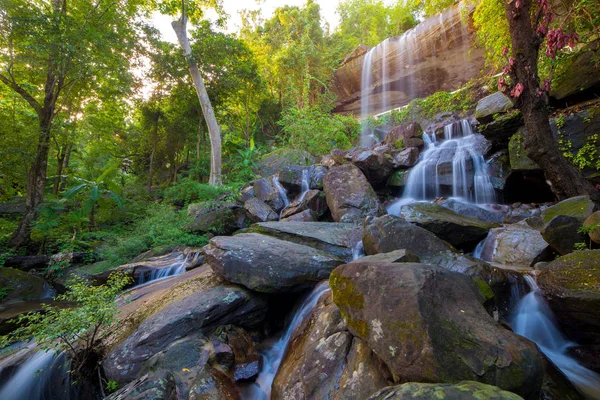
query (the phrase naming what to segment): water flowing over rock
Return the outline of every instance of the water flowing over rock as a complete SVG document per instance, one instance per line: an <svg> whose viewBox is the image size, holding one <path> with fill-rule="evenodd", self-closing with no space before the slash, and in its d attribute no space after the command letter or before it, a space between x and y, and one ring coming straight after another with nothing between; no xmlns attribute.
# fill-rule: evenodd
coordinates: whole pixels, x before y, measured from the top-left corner
<svg viewBox="0 0 600 400"><path fill-rule="evenodd" d="M312 313L302 323L291 338L285 355L273 383L272 399L304 399L361 400L366 398L375 391L387 385L389 373L384 365L362 340L353 336L348 330L342 318L339 310L331 300L331 293L327 292L321 296Z"/></svg>
<svg viewBox="0 0 600 400"><path fill-rule="evenodd" d="M419 200L432 200L441 196L451 196L476 203L485 204L495 203L495 192L483 156L490 150L490 144L483 136L473 133L469 121L462 120L444 126L444 140L438 141L435 133L430 137L423 134L428 143L426 150L422 154L419 163L411 169L402 198L396 203L388 208L388 212L396 214L402 205Z"/></svg>
<svg viewBox="0 0 600 400"><path fill-rule="evenodd" d="M249 328L257 328L265 318L267 306L266 302L255 294L237 286L228 285L213 287L196 293L192 293L174 301L143 321L131 335L104 359L104 369L108 378L120 382L129 382L137 378L145 362L158 353L167 348L170 344L178 339L197 332L207 335L219 326L231 324Z"/></svg>
<svg viewBox="0 0 600 400"><path fill-rule="evenodd" d="M318 282L328 278L330 273L342 260L326 252L307 246L278 239L269 236L253 233L245 233L230 237L214 237L204 249L206 260L214 271L228 281L243 285L255 291L270 293L277 293L301 290L313 286Z"/></svg>
<svg viewBox="0 0 600 400"><path fill-rule="evenodd" d="M552 309L555 313L569 337L583 343L600 343L600 250L588 250L575 252L559 258L541 267L538 282Z"/></svg>
<svg viewBox="0 0 600 400"><path fill-rule="evenodd" d="M430 253L436 253L452 249L451 246L444 242L432 233L427 230L412 224L398 217L391 215L387 215L377 218L370 218L365 222L362 240L365 252L368 256L380 253L387 253L397 250L410 250L420 257Z"/></svg>
<svg viewBox="0 0 600 400"><path fill-rule="evenodd" d="M482 304L485 299L471 278L436 267L423 264L380 264L358 263L340 266L331 274L330 281L334 302L340 309L350 331L366 342L369 346L390 368L395 380L451 383L462 380L472 380L493 385L531 399L539 394L542 382L542 359L534 344L502 327L488 315Z"/></svg>
<svg viewBox="0 0 600 400"><path fill-rule="evenodd" d="M346 223L314 222L291 222L272 222L258 223L252 226L248 231L276 237L275 238L315 248L326 252L347 261L352 260L352 250L356 243L361 240L362 230L361 225Z"/></svg>
<svg viewBox="0 0 600 400"><path fill-rule="evenodd" d="M447 241L453 245L462 248L472 249L486 236L489 230L498 226L498 224L459 214L451 210L437 204L429 203L413 203L402 207L399 212L400 216L406 220L432 232L440 238Z"/></svg>
<svg viewBox="0 0 600 400"><path fill-rule="evenodd" d="M471 79L478 76L484 64L483 50L474 47L472 31L461 15L464 10L461 5L456 5L439 14L432 16L401 36L387 39L361 56L350 59L334 72L334 90L337 96L335 112L352 113L363 116L368 116L402 106L415 98L423 98L440 90L453 91Z"/></svg>
<svg viewBox="0 0 600 400"><path fill-rule="evenodd" d="M477 252L479 258L486 261L509 265L513 265L526 267L530 267L539 261L545 261L550 254L548 243L544 239L539 231L534 229L524 222L508 225L498 228L491 229L485 241L481 243Z"/></svg>
<svg viewBox="0 0 600 400"><path fill-rule="evenodd" d="M486 400L490 399L499 400L520 400L524 399L517 394L502 390L494 386L472 381L465 381L452 384L405 383L401 385L389 387L381 390L371 396L368 400L426 400L438 398L444 399L469 400Z"/></svg>
<svg viewBox="0 0 600 400"><path fill-rule="evenodd" d="M382 208L376 195L373 189L359 168L351 164L347 164L332 168L325 176L323 182L327 203L333 218L337 222L362 222L366 216L379 216L382 212Z"/></svg>

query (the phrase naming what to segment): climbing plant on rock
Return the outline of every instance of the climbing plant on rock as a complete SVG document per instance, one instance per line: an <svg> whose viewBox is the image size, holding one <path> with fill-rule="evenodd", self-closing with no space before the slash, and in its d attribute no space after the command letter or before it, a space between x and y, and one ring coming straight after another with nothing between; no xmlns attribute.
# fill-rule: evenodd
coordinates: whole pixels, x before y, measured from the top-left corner
<svg viewBox="0 0 600 400"><path fill-rule="evenodd" d="M596 203L600 202L600 194L562 154L552 133L549 122L547 106L551 81L547 80L541 83L538 73L538 62L539 52L545 42L545 56L552 58L565 47L574 45L578 35L565 33L559 28L553 29L551 25L553 15L547 0L504 0L505 12L509 27L512 49L512 53L507 47L502 51L507 60L503 70L504 75L498 81L498 89L511 95L516 105L522 112L526 131L524 145L527 155L543 169L553 191L559 199L585 194L589 194Z"/></svg>

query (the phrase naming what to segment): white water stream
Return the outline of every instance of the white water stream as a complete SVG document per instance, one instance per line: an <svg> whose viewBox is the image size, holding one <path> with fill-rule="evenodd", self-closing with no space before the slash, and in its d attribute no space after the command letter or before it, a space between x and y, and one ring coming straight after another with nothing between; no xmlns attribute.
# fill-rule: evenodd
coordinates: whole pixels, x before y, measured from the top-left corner
<svg viewBox="0 0 600 400"><path fill-rule="evenodd" d="M284 208L288 206L289 204L289 200L287 196L287 192L283 186L280 183L276 174L272 178L273 185L275 186L284 204Z"/></svg>
<svg viewBox="0 0 600 400"><path fill-rule="evenodd" d="M153 269L149 274L141 274L138 279L136 286L142 285L151 282L169 277L178 275L183 274L186 270L186 268L189 264L194 262L199 256L199 252L191 252L186 255L182 254L176 257L175 261L171 265L164 268L157 269Z"/></svg>
<svg viewBox="0 0 600 400"><path fill-rule="evenodd" d="M590 399L600 399L600 375L584 367L568 354L568 349L576 344L566 339L557 326L554 315L545 301L534 278L528 275L524 278L532 291L520 299L515 309L512 325L514 332L529 339L537 344L539 348L571 381L576 387Z"/></svg>

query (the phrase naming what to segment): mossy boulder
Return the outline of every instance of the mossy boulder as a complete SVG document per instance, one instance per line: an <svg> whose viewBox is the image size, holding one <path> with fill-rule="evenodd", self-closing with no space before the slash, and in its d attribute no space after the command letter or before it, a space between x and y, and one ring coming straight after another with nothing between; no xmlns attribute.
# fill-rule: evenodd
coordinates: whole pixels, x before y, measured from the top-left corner
<svg viewBox="0 0 600 400"><path fill-rule="evenodd" d="M334 221L339 222L362 222L366 216L378 216L382 214L383 210L378 198L369 182L359 168L351 164L347 164L331 168L325 176L323 180L325 196Z"/></svg>
<svg viewBox="0 0 600 400"><path fill-rule="evenodd" d="M274 151L263 156L261 160L257 164L260 175L264 177L270 176L277 173L285 167L294 165L301 166L308 166L313 165L316 161L314 157L309 153L303 150L295 149L283 148Z"/></svg>
<svg viewBox="0 0 600 400"><path fill-rule="evenodd" d="M475 112L475 117L479 123L487 123L492 121L494 115L504 113L513 107L513 103L510 98L501 92L496 92L485 97L478 101Z"/></svg>
<svg viewBox="0 0 600 400"><path fill-rule="evenodd" d="M561 255L564 255L574 251L577 243L586 243L586 236L582 233L578 232L582 225L581 220L575 217L567 215L558 215L550 220L543 228L541 231L542 236L547 243L557 252Z"/></svg>
<svg viewBox="0 0 600 400"><path fill-rule="evenodd" d="M385 363L391 371L395 381L434 382L451 383L463 380L472 380L496 386L516 393L526 398L536 398L539 394L542 382L543 368L542 358L535 344L511 332L500 325L488 314L482 304L486 301L476 283L470 277L425 264L404 263L352 263L335 268L329 279L335 304L339 307L348 327L353 334L364 340Z"/></svg>
<svg viewBox="0 0 600 400"><path fill-rule="evenodd" d="M557 316L563 328L571 338L583 344L600 343L600 250L590 250L586 251L577 251L557 259L541 268L538 280L540 287L549 301L550 306Z"/></svg>
<svg viewBox="0 0 600 400"><path fill-rule="evenodd" d="M600 211L596 211L586 218L583 225L584 227L588 228L596 226L600 226ZM600 228L589 230L588 235L591 240L596 243L600 243Z"/></svg>
<svg viewBox="0 0 600 400"><path fill-rule="evenodd" d="M187 212L194 219L186 226L190 232L201 233L230 234L249 225L250 221L243 207L237 203L224 201L209 202L195 203L189 205Z"/></svg>
<svg viewBox="0 0 600 400"><path fill-rule="evenodd" d="M414 138L418 139L422 137L423 130L419 124L415 122L410 123L398 125L394 127L388 132L383 141L384 143L389 144L395 148L413 147L408 143L414 142ZM422 147L422 140L421 142L420 142Z"/></svg>
<svg viewBox="0 0 600 400"><path fill-rule="evenodd" d="M271 399L329 399L334 400L365 399L372 393L389 384L387 371L382 362L362 340L353 336L347 328L339 310L332 301L331 294L328 290L321 296L312 312L292 335L289 346L273 381Z"/></svg>
<svg viewBox="0 0 600 400"><path fill-rule="evenodd" d="M576 218L583 223L594 211L595 205L588 195L578 196L567 199L543 210L541 216L545 224L549 223L554 218L559 215L564 215Z"/></svg>
<svg viewBox="0 0 600 400"><path fill-rule="evenodd" d="M204 247L205 260L215 272L227 281L243 285L252 290L267 293L277 293L299 291L313 286L318 282L327 278L332 270L343 261L329 253L307 246L255 233L243 233L232 237L220 236L211 239L208 245Z"/></svg>
<svg viewBox="0 0 600 400"><path fill-rule="evenodd" d="M2 294L0 297L0 312L10 304L21 302L34 302L46 299L51 299L56 293L49 284L42 278L36 275L11 268L0 268L0 289L2 289Z"/></svg>
<svg viewBox="0 0 600 400"><path fill-rule="evenodd" d="M462 400L524 400L521 396L498 388L494 386L472 381L464 381L453 384L427 383L415 383L411 382L400 385L385 388L372 395L368 400L429 400L433 399Z"/></svg>
<svg viewBox="0 0 600 400"><path fill-rule="evenodd" d="M535 162L528 157L526 152L524 148L524 127L516 133L511 137L508 145L510 165L512 170L518 171L539 170L540 168Z"/></svg>
<svg viewBox="0 0 600 400"><path fill-rule="evenodd" d="M492 143L493 149L498 150L506 148L509 143L510 138L523 126L523 120L521 112L517 110L506 113L493 116L493 120L490 122L480 126L479 131L482 135Z"/></svg>
<svg viewBox="0 0 600 400"><path fill-rule="evenodd" d="M440 238L459 248L473 249L478 242L485 238L489 230L499 226L498 224L460 214L453 211L440 205L431 203L414 203L402 207L400 210L400 216L406 220L432 232Z"/></svg>
<svg viewBox="0 0 600 400"><path fill-rule="evenodd" d="M393 172L389 177L387 181L387 186L396 189L404 188L408 182L409 170L399 170Z"/></svg>

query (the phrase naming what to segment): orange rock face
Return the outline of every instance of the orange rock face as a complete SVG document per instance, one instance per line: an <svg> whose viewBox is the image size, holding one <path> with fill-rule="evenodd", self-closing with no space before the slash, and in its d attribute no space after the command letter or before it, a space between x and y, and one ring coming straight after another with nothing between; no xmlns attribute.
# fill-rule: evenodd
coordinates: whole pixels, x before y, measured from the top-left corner
<svg viewBox="0 0 600 400"><path fill-rule="evenodd" d="M459 5L448 8L445 12L431 17L401 36L388 39L386 45L382 42L372 50L371 62L370 84L366 90L369 105L368 114L372 115L405 105L412 99L426 97L438 91L453 91L471 79L478 76L484 67L484 51L474 46L474 30L471 23L472 8L466 21L462 19ZM334 73L334 90L339 98L334 112L361 115L361 80L364 60L368 53L362 44L354 51Z"/></svg>

